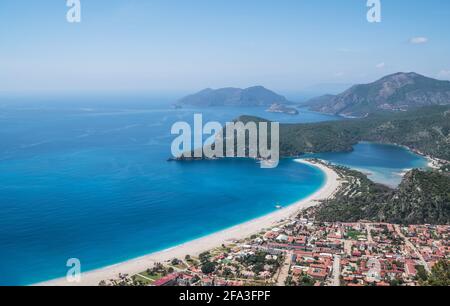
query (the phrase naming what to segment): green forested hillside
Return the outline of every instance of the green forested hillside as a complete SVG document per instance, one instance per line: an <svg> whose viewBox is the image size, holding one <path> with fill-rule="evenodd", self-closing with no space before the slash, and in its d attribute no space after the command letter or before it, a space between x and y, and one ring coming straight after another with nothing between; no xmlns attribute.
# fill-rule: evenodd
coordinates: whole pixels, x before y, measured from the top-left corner
<svg viewBox="0 0 450 306"><path fill-rule="evenodd" d="M393 113L377 113L367 118L307 124L281 124L280 129L280 155L284 157L297 156L307 153L333 152L350 151L355 144L361 141L370 141L402 145L440 159L450 160L450 111L448 106L429 107L407 112ZM248 116L243 116L237 119L244 122L253 121L264 121L264 119Z"/></svg>
<svg viewBox="0 0 450 306"><path fill-rule="evenodd" d="M410 110L419 107L435 105L446 105L450 104L450 82L426 77L413 72L407 73L401 72L386 76L370 84L362 84L353 86L344 92L338 95L329 95L316 98L306 103L314 110L327 113L356 117L364 117L377 111Z"/></svg>
<svg viewBox="0 0 450 306"><path fill-rule="evenodd" d="M402 145L443 160L450 161L450 111L448 106L434 106L407 112L389 113L382 112L374 114L367 118L308 124L280 124L280 156L284 157L299 156L305 153L336 152L352 150L353 145L361 141L371 141ZM424 172L419 170L413 170L406 175L401 185L396 190L374 183L361 173L344 168L336 167L339 172L347 178L344 188L339 191L335 199L323 203L317 210L316 215L318 220L327 221L350 221L367 220L410 224L414 223L419 224L427 223L444 224L450 224L450 176L448 170L448 165L444 165L440 170ZM243 116L235 120L245 122L257 122L266 120L259 118L247 116Z"/></svg>
<svg viewBox="0 0 450 306"><path fill-rule="evenodd" d="M322 203L316 210L316 218L320 221L329 221L352 222L363 220L404 224L450 224L450 178L449 173L442 173L435 171L427 171L413 170L406 175L401 185L393 191L387 187L374 183L361 173L343 168L336 169L345 176L347 181L334 199Z"/></svg>

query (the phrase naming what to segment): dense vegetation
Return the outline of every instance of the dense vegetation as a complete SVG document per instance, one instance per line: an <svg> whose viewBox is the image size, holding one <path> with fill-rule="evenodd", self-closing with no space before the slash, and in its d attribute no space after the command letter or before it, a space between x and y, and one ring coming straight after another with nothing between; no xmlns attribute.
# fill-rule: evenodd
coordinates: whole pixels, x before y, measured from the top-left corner
<svg viewBox="0 0 450 306"><path fill-rule="evenodd" d="M426 277L422 284L426 286L439 286L443 287L446 286L446 287L450 286L450 265L449 261L445 260L441 260L433 266L432 270L430 275Z"/></svg>
<svg viewBox="0 0 450 306"><path fill-rule="evenodd" d="M200 107L229 106L270 106L273 104L289 104L290 102L283 96L276 94L276 93L261 86L254 86L246 89L234 88L225 88L214 90L209 88L192 95L185 97L179 101L177 105L190 105Z"/></svg>
<svg viewBox="0 0 450 306"><path fill-rule="evenodd" d="M285 157L297 156L307 153L338 152L351 151L353 146L361 141L367 141L403 145L409 148L440 159L450 160L450 106L439 106L435 107L429 107L407 112L380 112L372 115L368 118L306 124L280 124L280 156ZM243 116L237 119L243 122L252 121L256 122L265 121L264 119L248 116Z"/></svg>
<svg viewBox="0 0 450 306"><path fill-rule="evenodd" d="M341 94L337 95L328 95L313 99L306 103L314 110L327 113L344 115L355 117L364 117L367 115L380 110L407 110L425 106L438 105L446 105L450 104L450 82L430 78L411 72L413 73L397 73L386 76L370 84L362 84L353 86Z"/></svg>
<svg viewBox="0 0 450 306"><path fill-rule="evenodd" d="M340 167L336 169L347 179L345 185L336 195L334 199L323 202L316 210L315 214L318 221L341 222L352 222L364 220L402 224L450 224L450 177L448 173L442 173L435 171L427 171L413 170L407 174L399 187L394 190L372 182L364 174Z"/></svg>
<svg viewBox="0 0 450 306"><path fill-rule="evenodd" d="M373 114L367 118L307 124L280 124L280 157L287 157L299 156L306 153L336 152L349 151L360 141L367 141L403 145L412 149L442 160L450 160L450 106L433 106L406 112L381 112ZM426 223L441 224L450 224L450 178L447 165L442 167L440 171L426 172L414 170L407 174L398 189L392 190L387 187L374 183L361 173L347 169L339 169L349 180L346 187L339 192L334 200L329 201L320 206L317 213L317 219L324 221L350 221L367 220L409 224L422 224ZM256 122L267 121L260 118L248 116L242 116L236 121L249 122Z"/></svg>

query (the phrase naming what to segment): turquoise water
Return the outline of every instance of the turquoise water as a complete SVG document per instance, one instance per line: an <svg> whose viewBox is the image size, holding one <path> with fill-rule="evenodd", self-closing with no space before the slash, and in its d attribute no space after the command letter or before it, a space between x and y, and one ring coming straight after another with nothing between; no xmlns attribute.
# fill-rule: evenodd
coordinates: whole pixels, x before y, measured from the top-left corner
<svg viewBox="0 0 450 306"><path fill-rule="evenodd" d="M167 162L173 137L170 133L171 124L180 120L192 121L193 114L200 110L173 110L165 106L149 106L143 101L134 105L115 103L62 103L42 101L38 103L11 103L0 107L1 140L0 161L0 284L28 284L63 276L67 272L66 263L69 258L80 258L83 271L102 267L176 245L272 212L277 203L288 205L313 193L323 184L324 176L319 170L287 160L282 162L278 168L270 170L260 168L260 164L250 160L238 160L186 163ZM266 114L263 109L215 109L204 112L205 120L227 121L247 112L276 119L293 120L289 116ZM310 113L303 117L308 121L331 119L327 116Z"/></svg>
<svg viewBox="0 0 450 306"><path fill-rule="evenodd" d="M415 168L428 168L428 163L427 159L414 153L400 146L362 142L356 145L353 152L349 153L334 153L312 154L311 156L323 159L339 165L343 165L367 174L372 181L392 187L397 187L401 182L403 175L407 170Z"/></svg>
<svg viewBox="0 0 450 306"><path fill-rule="evenodd" d="M150 103L147 99L134 97L109 99L43 99L32 102L3 99L0 106L0 285L24 285L64 276L67 270L66 261L70 258L80 258L83 271L95 269L173 246L272 212L277 204L288 205L315 192L324 183L324 175L318 169L284 159L276 169L263 169L253 160L230 160L185 163L167 162L173 137L170 133L170 126L177 121L192 121L193 114L201 111L193 109L173 110L164 105ZM255 115L283 122L312 122L339 119L334 117L303 111L300 117L267 113L258 108L245 109L216 108L203 111L205 120L227 121L243 114ZM358 155L366 146L362 144L346 156L356 156L362 166L371 165L371 161L378 159L380 151L372 150L368 156ZM402 154L391 157L391 164L397 164L406 157ZM328 158L336 160L345 156L333 155ZM401 149L393 148L389 154Z"/></svg>

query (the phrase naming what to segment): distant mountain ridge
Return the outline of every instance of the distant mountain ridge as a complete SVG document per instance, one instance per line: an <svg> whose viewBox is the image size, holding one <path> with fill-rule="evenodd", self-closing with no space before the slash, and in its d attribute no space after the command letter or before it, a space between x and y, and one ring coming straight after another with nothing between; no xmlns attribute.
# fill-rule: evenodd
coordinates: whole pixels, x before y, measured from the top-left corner
<svg viewBox="0 0 450 306"><path fill-rule="evenodd" d="M404 111L418 107L437 105L450 105L450 81L443 81L430 78L424 76L413 72L407 73L398 73L386 76L375 82L368 84L355 85L339 95L327 95L312 99L306 103L312 110L330 114L354 117L363 117L379 110Z"/></svg>
<svg viewBox="0 0 450 306"><path fill-rule="evenodd" d="M192 95L185 97L177 103L181 105L188 105L200 107L227 106L247 106L251 107L256 106L270 106L274 104L291 104L285 97L265 88L262 86L254 86L246 89L234 88L224 88L215 90L209 88Z"/></svg>

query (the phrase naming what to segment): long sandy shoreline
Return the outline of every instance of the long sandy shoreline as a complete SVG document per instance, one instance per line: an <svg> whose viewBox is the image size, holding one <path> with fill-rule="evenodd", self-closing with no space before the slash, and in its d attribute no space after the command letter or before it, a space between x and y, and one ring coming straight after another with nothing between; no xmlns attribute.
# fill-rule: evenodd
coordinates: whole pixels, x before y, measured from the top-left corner
<svg viewBox="0 0 450 306"><path fill-rule="evenodd" d="M298 162L304 163L318 168L323 171L326 176L326 180L322 188L307 198L297 202L283 209L274 212L270 214L241 224L233 227L186 243L169 249L151 254L114 265L84 273L82 273L81 283L68 283L65 278L58 279L36 284L38 286L94 286L98 285L100 281L118 278L119 274L124 274L133 275L141 272L153 266L154 263L168 261L174 258L183 258L188 254L192 256L196 256L203 252L235 240L239 240L247 238L253 234L260 232L263 229L272 227L281 221L294 215L303 209L317 205L318 201L330 198L338 190L340 183L338 174L330 168L318 163L314 163L303 160L295 160Z"/></svg>

